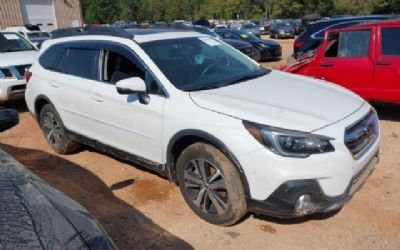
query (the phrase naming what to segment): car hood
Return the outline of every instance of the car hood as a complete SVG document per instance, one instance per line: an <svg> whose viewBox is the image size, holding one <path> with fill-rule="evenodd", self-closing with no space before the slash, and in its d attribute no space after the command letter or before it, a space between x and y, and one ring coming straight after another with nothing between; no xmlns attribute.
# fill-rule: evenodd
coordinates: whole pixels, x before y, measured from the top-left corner
<svg viewBox="0 0 400 250"><path fill-rule="evenodd" d="M249 43L244 41L232 39L222 39L224 42L236 48L248 47L252 47L253 46Z"/></svg>
<svg viewBox="0 0 400 250"><path fill-rule="evenodd" d="M260 39L254 42L259 43L261 43L267 45L271 47L280 47L280 44L274 41L270 40L268 40Z"/></svg>
<svg viewBox="0 0 400 250"><path fill-rule="evenodd" d="M6 67L19 65L23 65L32 64L35 60L38 54L38 51L34 50L29 50L31 51L10 52L0 53L0 67Z"/></svg>
<svg viewBox="0 0 400 250"><path fill-rule="evenodd" d="M271 73L259 78L217 89L207 90L190 93L192 100L200 107L234 117L240 119L276 127L302 131L311 132L334 123L350 115L360 108L365 102L362 98L343 88L327 82L276 71L272 71Z"/></svg>

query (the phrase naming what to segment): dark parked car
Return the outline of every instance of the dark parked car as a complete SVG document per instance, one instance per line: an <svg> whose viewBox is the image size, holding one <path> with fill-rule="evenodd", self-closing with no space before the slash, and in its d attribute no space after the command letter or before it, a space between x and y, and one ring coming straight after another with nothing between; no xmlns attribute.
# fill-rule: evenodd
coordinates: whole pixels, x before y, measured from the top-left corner
<svg viewBox="0 0 400 250"><path fill-rule="evenodd" d="M282 49L280 45L274 41L261 39L256 36L249 33L238 30L226 29L222 30L216 30L216 33L224 39L228 39L243 40L250 43L254 47L255 57L255 61L259 61L271 59L277 59L281 58L282 54Z"/></svg>
<svg viewBox="0 0 400 250"><path fill-rule="evenodd" d="M258 26L259 26L261 36L262 35L267 35L269 34L269 30L271 23L271 21L267 19L262 19L258 20L254 20L253 23L254 23Z"/></svg>
<svg viewBox="0 0 400 250"><path fill-rule="evenodd" d="M255 60L257 60L255 52L253 46L248 42L240 40L234 39L225 39L220 36L215 32L203 26L195 25L194 24L193 29L194 30L203 34L206 34L219 39L235 48L245 54L251 58Z"/></svg>
<svg viewBox="0 0 400 250"><path fill-rule="evenodd" d="M19 120L19 116L17 111L13 110L0 110L0 132L2 132L18 124Z"/></svg>
<svg viewBox="0 0 400 250"><path fill-rule="evenodd" d="M0 149L0 202L1 206L0 213L0 249L41 249L45 250L49 249L99 249L106 250L116 249L114 244L99 225L94 217L83 207L57 190L50 186L5 152ZM0 133L18 124L19 118L17 111L13 110L0 110Z"/></svg>
<svg viewBox="0 0 400 250"><path fill-rule="evenodd" d="M270 26L270 31L269 29L270 37L271 38L279 39L282 38L295 38L295 27L291 23L287 22L283 23L275 23Z"/></svg>
<svg viewBox="0 0 400 250"><path fill-rule="evenodd" d="M370 16L354 16L338 17L325 20L321 20L314 23L309 24L304 32L297 37L294 46L294 57L298 58L310 51L317 49L324 40L324 34L327 29L343 28L358 24L369 21L380 20L385 20L393 17L389 15L372 15Z"/></svg>
<svg viewBox="0 0 400 250"><path fill-rule="evenodd" d="M258 37L260 37L260 28L255 24L251 22L245 21L236 21L229 24L229 29L234 29L249 33L254 35Z"/></svg>

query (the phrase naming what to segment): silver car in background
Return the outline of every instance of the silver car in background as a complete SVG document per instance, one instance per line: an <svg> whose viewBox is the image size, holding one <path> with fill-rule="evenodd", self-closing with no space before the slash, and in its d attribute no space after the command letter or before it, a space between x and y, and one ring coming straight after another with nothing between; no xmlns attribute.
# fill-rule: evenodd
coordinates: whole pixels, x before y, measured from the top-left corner
<svg viewBox="0 0 400 250"><path fill-rule="evenodd" d="M229 24L229 28L231 29L235 29L244 31L254 35L258 37L260 37L260 29L255 23L247 21L236 21L238 22L233 22Z"/></svg>

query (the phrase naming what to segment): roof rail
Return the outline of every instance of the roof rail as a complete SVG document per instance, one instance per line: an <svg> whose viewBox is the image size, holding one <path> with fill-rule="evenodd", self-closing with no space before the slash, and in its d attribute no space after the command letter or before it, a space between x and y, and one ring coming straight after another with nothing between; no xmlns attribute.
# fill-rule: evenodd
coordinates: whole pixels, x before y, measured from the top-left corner
<svg viewBox="0 0 400 250"><path fill-rule="evenodd" d="M129 39L133 39L134 35L128 32L121 28L115 27L95 27L91 28L87 28L89 29L81 28L70 28L58 29L51 32L52 36L52 39L75 36L88 35L94 35L111 36L125 38Z"/></svg>

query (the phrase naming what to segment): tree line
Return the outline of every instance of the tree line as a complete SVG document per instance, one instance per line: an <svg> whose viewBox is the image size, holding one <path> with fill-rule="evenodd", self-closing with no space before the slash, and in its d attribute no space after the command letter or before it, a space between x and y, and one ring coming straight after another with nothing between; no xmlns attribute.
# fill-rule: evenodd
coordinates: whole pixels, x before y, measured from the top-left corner
<svg viewBox="0 0 400 250"><path fill-rule="evenodd" d="M190 20L201 19L222 19L226 20L240 18L244 19L271 18L299 18L307 14L313 13L317 13L323 16L363 14L391 14L400 12L400 0L81 0L82 12L86 23L108 23L118 20L132 20L140 22L145 20L158 21L171 21L179 19Z"/></svg>

